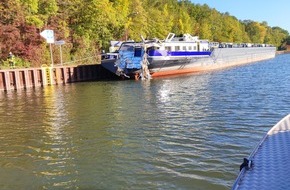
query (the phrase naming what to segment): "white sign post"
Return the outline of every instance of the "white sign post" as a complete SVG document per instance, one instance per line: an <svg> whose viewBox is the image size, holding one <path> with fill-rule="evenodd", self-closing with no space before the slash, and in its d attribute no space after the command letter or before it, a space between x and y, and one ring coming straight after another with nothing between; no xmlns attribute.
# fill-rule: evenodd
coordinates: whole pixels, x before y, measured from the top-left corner
<svg viewBox="0 0 290 190"><path fill-rule="evenodd" d="M51 44L54 43L54 31L52 30L45 30L41 32L40 35L47 40L45 41L50 44L50 48L51 60L51 65L53 68L53 59L52 48Z"/></svg>
<svg viewBox="0 0 290 190"><path fill-rule="evenodd" d="M62 50L61 46L65 44L65 41L63 40L59 40L61 41L55 41L55 44L58 45L59 45L60 49L60 60L62 66L63 64L62 54Z"/></svg>

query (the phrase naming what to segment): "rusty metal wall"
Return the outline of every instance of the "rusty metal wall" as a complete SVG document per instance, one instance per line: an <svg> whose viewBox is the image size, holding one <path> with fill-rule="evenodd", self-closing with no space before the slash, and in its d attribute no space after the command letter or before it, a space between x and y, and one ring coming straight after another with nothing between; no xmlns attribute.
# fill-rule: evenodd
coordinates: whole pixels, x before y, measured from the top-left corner
<svg viewBox="0 0 290 190"><path fill-rule="evenodd" d="M68 66L48 67L34 68L16 69L4 70L0 70L0 91L14 90L32 88L42 86L55 85L78 82L89 81L105 80L116 79L115 75L112 74L103 68L98 63L94 65Z"/></svg>

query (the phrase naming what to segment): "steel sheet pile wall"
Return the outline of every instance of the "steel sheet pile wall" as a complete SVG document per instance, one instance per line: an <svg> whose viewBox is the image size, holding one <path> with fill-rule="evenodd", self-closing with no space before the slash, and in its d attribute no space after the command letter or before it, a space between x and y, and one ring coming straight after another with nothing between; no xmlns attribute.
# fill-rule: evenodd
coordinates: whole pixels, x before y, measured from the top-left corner
<svg viewBox="0 0 290 190"><path fill-rule="evenodd" d="M0 70L0 91L4 91L30 88L49 85L54 85L70 83L87 81L91 81L108 79L112 79L117 78L112 74L107 71L108 70L103 69L101 65L84 65L80 66L72 66L48 67L36 68L22 69Z"/></svg>

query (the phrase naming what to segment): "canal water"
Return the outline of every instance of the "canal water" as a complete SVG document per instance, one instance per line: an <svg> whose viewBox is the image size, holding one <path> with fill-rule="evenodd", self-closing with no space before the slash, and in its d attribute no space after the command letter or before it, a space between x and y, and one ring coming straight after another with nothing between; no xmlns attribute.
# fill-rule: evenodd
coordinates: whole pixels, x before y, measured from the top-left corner
<svg viewBox="0 0 290 190"><path fill-rule="evenodd" d="M7 92L0 95L0 189L110 189L196 189L219 190L230 189L239 171L239 167L244 157L248 156L267 131L284 116L290 113L290 55L279 55L274 59L240 67L206 73L177 77L158 78L148 81L113 81L81 83Z"/></svg>

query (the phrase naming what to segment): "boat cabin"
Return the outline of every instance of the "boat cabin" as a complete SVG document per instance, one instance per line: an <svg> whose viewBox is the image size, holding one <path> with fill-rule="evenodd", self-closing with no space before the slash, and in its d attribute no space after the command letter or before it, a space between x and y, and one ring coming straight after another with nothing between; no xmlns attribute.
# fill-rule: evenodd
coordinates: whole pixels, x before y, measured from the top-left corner
<svg viewBox="0 0 290 190"><path fill-rule="evenodd" d="M189 34L185 34L181 37L175 37L175 34L171 33L170 32L162 45L162 47L160 47L160 50L173 51L209 51L209 41L207 40L199 40L197 36L192 36Z"/></svg>

